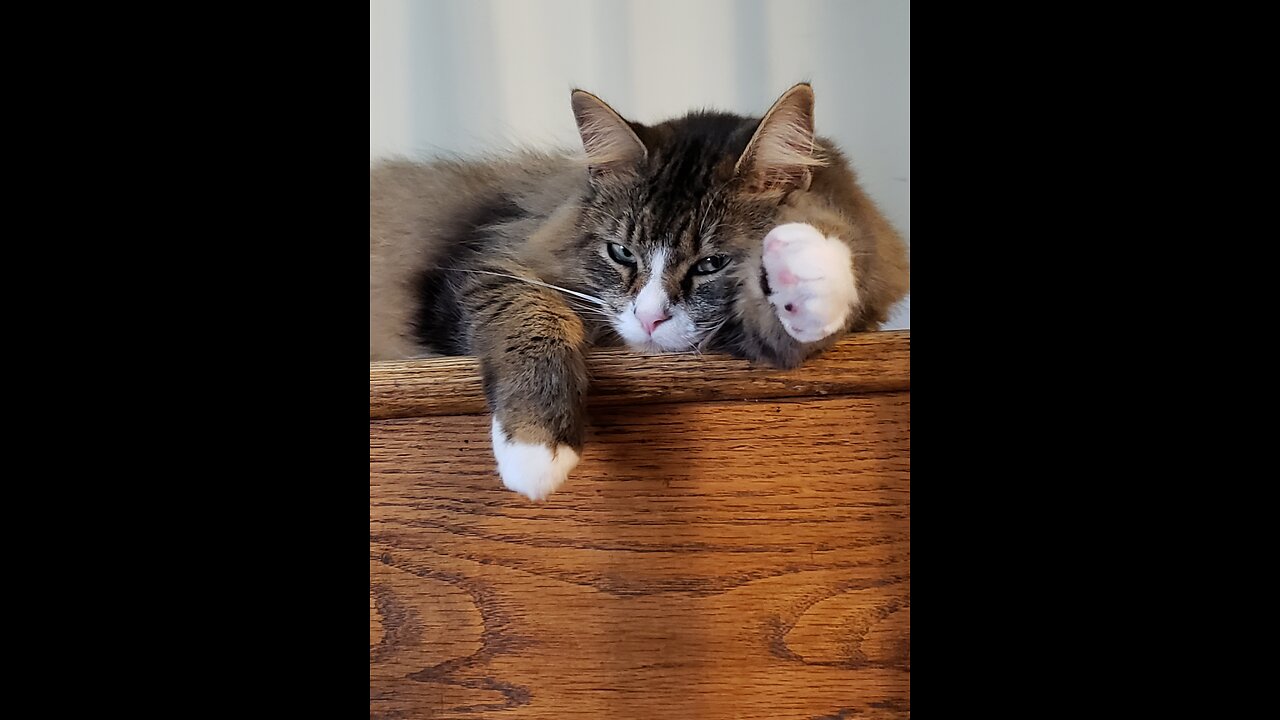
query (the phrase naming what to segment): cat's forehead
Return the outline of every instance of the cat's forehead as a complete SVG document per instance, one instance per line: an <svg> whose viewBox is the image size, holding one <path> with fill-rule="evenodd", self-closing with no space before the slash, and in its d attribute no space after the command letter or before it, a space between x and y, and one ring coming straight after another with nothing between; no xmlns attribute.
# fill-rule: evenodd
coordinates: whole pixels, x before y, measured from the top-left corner
<svg viewBox="0 0 1280 720"><path fill-rule="evenodd" d="M656 174L637 184L624 211L627 235L638 241L653 242L673 241L693 233L705 232L725 210L727 191L723 184L708 177L677 177L659 170Z"/></svg>
<svg viewBox="0 0 1280 720"><path fill-rule="evenodd" d="M698 253L710 241L719 223L720 205L713 196L676 201L639 203L628 210L620 220L618 233L633 249L649 254L661 250L666 250L668 257L677 258Z"/></svg>

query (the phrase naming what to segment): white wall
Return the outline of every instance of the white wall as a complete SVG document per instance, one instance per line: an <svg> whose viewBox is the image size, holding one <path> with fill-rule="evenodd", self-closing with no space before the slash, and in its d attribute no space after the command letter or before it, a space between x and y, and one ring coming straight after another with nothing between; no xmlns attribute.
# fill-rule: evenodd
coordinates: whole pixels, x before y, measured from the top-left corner
<svg viewBox="0 0 1280 720"><path fill-rule="evenodd" d="M627 118L654 123L697 107L713 107L745 114L761 114L788 86L805 79L815 86L817 132L833 139L850 155L865 187L904 235L910 238L910 0L370 0L370 158L398 154L425 156L438 152L474 153L515 145L577 145L578 138L569 108L569 90L578 86L598 94ZM895 315L890 327L910 327L909 298Z"/></svg>

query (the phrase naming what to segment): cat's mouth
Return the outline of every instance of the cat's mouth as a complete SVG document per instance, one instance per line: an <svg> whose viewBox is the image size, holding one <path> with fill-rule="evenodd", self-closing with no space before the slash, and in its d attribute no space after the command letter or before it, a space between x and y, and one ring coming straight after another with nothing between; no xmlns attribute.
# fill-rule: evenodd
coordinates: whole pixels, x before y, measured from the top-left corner
<svg viewBox="0 0 1280 720"><path fill-rule="evenodd" d="M646 331L632 313L623 313L616 317L611 324L614 331L629 349L642 354L659 354L688 352L695 348L699 339L697 330L682 311L676 310L670 320L658 327L656 331L651 333Z"/></svg>

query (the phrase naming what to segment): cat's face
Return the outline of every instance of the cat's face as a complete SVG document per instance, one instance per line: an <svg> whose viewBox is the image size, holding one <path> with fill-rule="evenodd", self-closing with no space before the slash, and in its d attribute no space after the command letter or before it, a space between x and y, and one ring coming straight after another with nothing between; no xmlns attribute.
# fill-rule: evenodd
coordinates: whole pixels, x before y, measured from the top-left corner
<svg viewBox="0 0 1280 720"><path fill-rule="evenodd" d="M759 244L775 222L778 208L786 194L808 187L809 167L822 163L813 156L812 95L806 84L789 90L761 120L723 113L701 112L653 126L629 123L596 97L577 90L572 103L587 154L590 182L581 217L583 267L610 326L631 348L650 352L694 350L726 321L727 310L745 282L760 282Z"/></svg>
<svg viewBox="0 0 1280 720"><path fill-rule="evenodd" d="M715 186L667 195L656 191L664 185L658 178L642 178L605 199L591 216L597 219L587 236L586 256L595 295L606 303L609 326L633 349L646 352L677 352L695 349L726 321L726 312L742 278L742 271L751 261L751 237L757 245L771 225L769 208L754 207L749 203L734 202L732 188Z"/></svg>

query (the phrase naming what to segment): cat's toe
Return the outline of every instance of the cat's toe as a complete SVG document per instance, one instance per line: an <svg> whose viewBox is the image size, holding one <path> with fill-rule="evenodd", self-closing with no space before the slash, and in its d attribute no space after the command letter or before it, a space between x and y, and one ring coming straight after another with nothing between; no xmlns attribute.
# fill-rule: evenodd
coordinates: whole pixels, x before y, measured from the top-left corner
<svg viewBox="0 0 1280 720"><path fill-rule="evenodd" d="M508 438L498 419L494 417L492 423L492 444L500 475L504 486L533 500L543 500L563 484L580 459L578 453L567 445L558 445L553 448L547 445L524 443Z"/></svg>
<svg viewBox="0 0 1280 720"><path fill-rule="evenodd" d="M770 292L768 299L787 333L801 342L815 342L841 330L857 300L857 293L850 247L838 238L827 237L814 227L805 223L789 223L773 228L764 239L763 263Z"/></svg>

